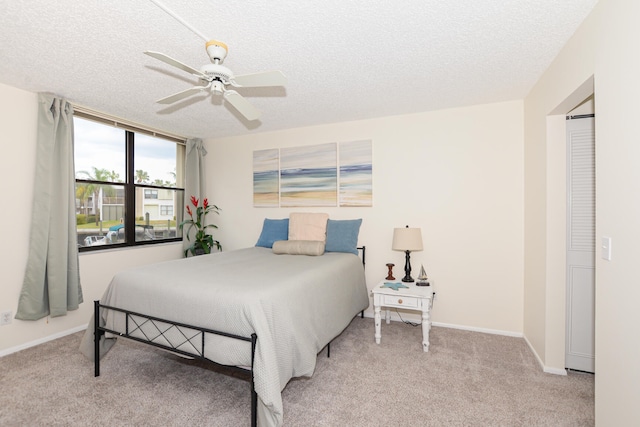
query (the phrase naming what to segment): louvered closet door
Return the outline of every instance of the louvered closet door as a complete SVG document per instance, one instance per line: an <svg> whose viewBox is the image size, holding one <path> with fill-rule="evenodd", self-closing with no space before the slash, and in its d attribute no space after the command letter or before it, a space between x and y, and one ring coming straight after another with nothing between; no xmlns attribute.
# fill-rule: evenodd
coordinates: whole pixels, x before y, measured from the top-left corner
<svg viewBox="0 0 640 427"><path fill-rule="evenodd" d="M567 307L565 364L567 368L594 373L595 367L595 198L595 146L594 117L567 120L567 160L568 178L567 193L568 201L567 220L568 224L567 249Z"/></svg>

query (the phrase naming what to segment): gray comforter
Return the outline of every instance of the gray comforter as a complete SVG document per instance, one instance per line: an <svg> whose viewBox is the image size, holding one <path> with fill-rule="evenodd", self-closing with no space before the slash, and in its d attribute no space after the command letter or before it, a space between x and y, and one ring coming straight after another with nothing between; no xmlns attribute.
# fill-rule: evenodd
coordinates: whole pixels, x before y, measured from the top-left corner
<svg viewBox="0 0 640 427"><path fill-rule="evenodd" d="M257 336L254 370L255 389L258 395L258 424L263 427L283 425L283 410L281 391L292 377L311 376L315 368L317 353L346 327L356 314L368 307L369 302L361 259L355 255L342 253L326 253L321 256L287 255L274 255L270 249L257 247L171 261L132 269L116 275L103 296L101 303L196 326L204 327L248 337L255 332ZM214 336L216 345L208 344L204 356L221 364L250 367L250 343ZM103 314L100 322L115 330L123 330L122 316ZM89 326L80 348L87 357L93 357L93 330ZM114 340L107 339L102 351L107 351Z"/></svg>

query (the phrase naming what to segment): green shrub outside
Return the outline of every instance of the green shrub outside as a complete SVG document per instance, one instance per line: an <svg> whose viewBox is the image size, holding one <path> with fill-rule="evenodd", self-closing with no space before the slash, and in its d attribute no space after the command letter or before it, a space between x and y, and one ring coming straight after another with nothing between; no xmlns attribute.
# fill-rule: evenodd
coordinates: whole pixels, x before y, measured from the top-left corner
<svg viewBox="0 0 640 427"><path fill-rule="evenodd" d="M90 223L95 222L96 218L96 215L94 215L76 214L76 224L78 225L82 225Z"/></svg>

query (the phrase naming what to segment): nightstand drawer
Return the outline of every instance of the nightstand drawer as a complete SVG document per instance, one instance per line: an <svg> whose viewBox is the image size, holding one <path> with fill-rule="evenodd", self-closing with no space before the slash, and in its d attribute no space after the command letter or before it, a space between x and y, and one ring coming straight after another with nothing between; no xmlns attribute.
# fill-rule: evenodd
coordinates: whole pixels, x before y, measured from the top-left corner
<svg viewBox="0 0 640 427"><path fill-rule="evenodd" d="M383 300L382 305L387 306L399 307L403 307L418 308L419 304L418 298L403 296L399 296L383 295Z"/></svg>

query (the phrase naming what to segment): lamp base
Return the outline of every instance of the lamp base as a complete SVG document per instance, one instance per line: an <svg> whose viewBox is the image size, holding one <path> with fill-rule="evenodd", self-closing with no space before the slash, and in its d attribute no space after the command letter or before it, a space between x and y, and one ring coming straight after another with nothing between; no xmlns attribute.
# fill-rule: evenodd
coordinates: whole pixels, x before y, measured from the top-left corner
<svg viewBox="0 0 640 427"><path fill-rule="evenodd" d="M414 280L411 276L410 252L411 251L407 250L406 249L405 254L405 269L404 267L405 272L405 276L402 280L402 282L414 282Z"/></svg>

